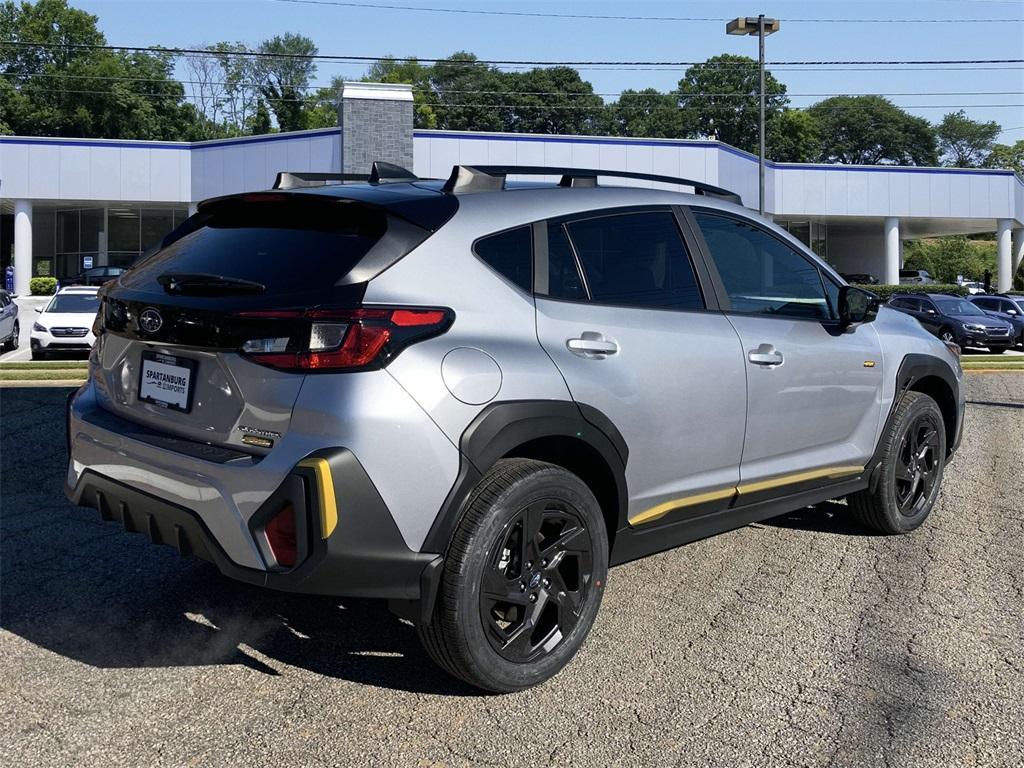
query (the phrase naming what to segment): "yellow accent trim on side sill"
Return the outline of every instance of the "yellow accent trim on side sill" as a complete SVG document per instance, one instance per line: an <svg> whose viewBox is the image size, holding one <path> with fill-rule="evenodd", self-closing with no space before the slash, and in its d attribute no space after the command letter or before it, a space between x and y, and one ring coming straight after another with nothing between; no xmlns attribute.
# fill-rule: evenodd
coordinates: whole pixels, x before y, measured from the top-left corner
<svg viewBox="0 0 1024 768"><path fill-rule="evenodd" d="M822 478L833 478L862 473L865 468L861 465L850 465L821 468L745 484L737 485L737 492L742 495Z"/></svg>
<svg viewBox="0 0 1024 768"><path fill-rule="evenodd" d="M736 487L730 487L665 502L642 512L628 519L629 526L641 525L659 519L673 510L712 501L731 498L736 495Z"/></svg>
<svg viewBox="0 0 1024 768"><path fill-rule="evenodd" d="M735 495L747 494L822 478L835 478L862 473L865 468L861 465L849 465L823 468L801 472L770 479L707 492L665 502L642 512L628 519L628 523L632 527L652 522L677 509L717 500L730 499Z"/></svg>
<svg viewBox="0 0 1024 768"><path fill-rule="evenodd" d="M312 468L317 478L317 488L322 538L327 539L335 529L338 521L337 506L333 478L328 460L321 458L311 458L300 461L298 466Z"/></svg>

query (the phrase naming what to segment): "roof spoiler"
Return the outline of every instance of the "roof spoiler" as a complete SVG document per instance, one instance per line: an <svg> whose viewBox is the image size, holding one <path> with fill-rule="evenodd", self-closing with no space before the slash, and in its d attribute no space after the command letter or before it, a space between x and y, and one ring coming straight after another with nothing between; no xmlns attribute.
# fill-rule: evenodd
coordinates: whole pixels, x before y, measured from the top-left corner
<svg viewBox="0 0 1024 768"><path fill-rule="evenodd" d="M379 184L415 181L419 179L412 172L400 166L382 161L374 161L370 174L307 172L279 172L276 177L273 188L283 190L310 187L316 187L349 182L368 182L372 184Z"/></svg>
<svg viewBox="0 0 1024 768"><path fill-rule="evenodd" d="M718 198L742 205L742 198L734 192L702 182L684 178L616 170L534 166L496 165L484 165L468 166L456 165L444 187L445 192L457 195L488 191L497 191L504 188L506 175L548 176L557 174L562 177L559 184L564 187L596 187L598 176L618 178L625 178L694 187L696 194Z"/></svg>

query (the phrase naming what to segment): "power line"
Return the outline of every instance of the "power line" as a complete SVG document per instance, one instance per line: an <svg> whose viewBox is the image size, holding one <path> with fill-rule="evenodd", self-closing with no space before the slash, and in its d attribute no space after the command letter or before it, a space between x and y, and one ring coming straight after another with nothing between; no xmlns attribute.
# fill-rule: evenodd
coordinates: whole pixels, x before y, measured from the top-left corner
<svg viewBox="0 0 1024 768"><path fill-rule="evenodd" d="M161 54L212 56L238 56L275 59L326 60L353 62L376 62L397 60L393 57L330 54L285 54L251 50L213 51L206 49L176 47L103 45L99 44L45 43L18 41L3 41L0 45L24 47L121 51ZM583 61L475 59L471 61L453 60L446 58L418 57L404 57L421 62L429 62L459 66L485 65L580 66L643 66L676 67L701 65L716 66L707 62L695 61ZM1024 64L1024 59L1000 59L870 60L804 60L765 62L769 66L796 66L927 65L957 65ZM725 65L723 69L732 68L749 69L751 64Z"/></svg>
<svg viewBox="0 0 1024 768"><path fill-rule="evenodd" d="M547 18L586 20L685 22L724 22L730 19L723 17L699 17L616 15L493 10L429 7L406 5L346 1L340 0L273 0L287 3L381 10L488 16ZM957 19L945 18L828 18L782 18L787 23L900 23L1020 23L1022 19L992 18Z"/></svg>

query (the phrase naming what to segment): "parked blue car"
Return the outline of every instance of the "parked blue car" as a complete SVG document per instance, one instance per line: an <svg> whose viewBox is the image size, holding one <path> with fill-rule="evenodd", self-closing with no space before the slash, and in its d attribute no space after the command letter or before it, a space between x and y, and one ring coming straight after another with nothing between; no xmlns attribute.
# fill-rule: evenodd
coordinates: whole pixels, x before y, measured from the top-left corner
<svg viewBox="0 0 1024 768"><path fill-rule="evenodd" d="M1013 333L1014 345L1024 347L1024 296L996 295L974 295L968 299L988 314L1011 324L1014 329Z"/></svg>

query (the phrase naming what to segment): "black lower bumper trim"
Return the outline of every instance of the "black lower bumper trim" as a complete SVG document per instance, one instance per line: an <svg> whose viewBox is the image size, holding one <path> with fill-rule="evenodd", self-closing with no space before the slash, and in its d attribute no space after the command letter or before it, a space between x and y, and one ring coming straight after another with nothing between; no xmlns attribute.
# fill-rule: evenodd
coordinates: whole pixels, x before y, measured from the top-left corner
<svg viewBox="0 0 1024 768"><path fill-rule="evenodd" d="M273 568L266 570L240 566L228 556L197 513L89 470L84 471L75 488L66 488L67 497L76 504L97 509L104 519L120 522L126 531L146 534L154 543L171 546L184 556L196 557L213 563L226 576L255 585L301 593L420 602L425 597L424 611L432 606L434 575L440 554L414 552L407 548L389 511L355 456L345 449L331 449L313 455L328 460L338 502L338 523L334 531L324 539L315 502L305 503L305 499L317 499L317 493L308 491L309 475L300 471L289 475L282 487L294 488L298 476L308 492L285 494L287 502L295 504L297 514L304 514L307 542L305 558L292 569ZM269 519L273 512L259 509L252 519ZM267 502L279 503L282 495L275 492Z"/></svg>

